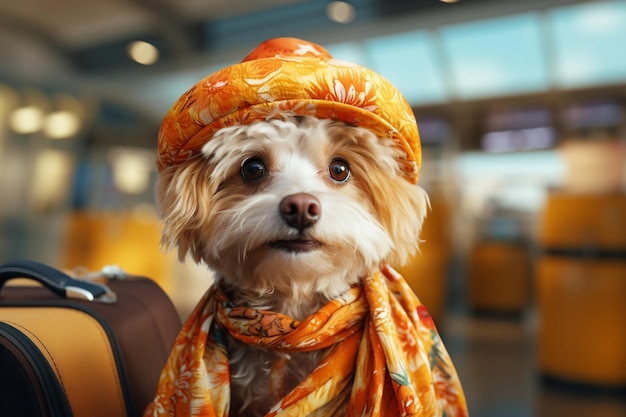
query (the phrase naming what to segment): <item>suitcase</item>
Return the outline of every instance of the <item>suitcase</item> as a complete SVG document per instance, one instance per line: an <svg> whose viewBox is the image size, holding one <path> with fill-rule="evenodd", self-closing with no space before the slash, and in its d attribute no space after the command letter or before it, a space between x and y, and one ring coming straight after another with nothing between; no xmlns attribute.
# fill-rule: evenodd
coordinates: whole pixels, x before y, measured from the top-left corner
<svg viewBox="0 0 626 417"><path fill-rule="evenodd" d="M474 312L506 317L516 318L521 316L530 302L531 276L531 255L525 243L512 241L485 240L476 243L469 253L468 284L468 302Z"/></svg>
<svg viewBox="0 0 626 417"><path fill-rule="evenodd" d="M168 296L150 279L115 273L102 282L75 279L49 266L31 261L16 261L0 266L0 417L40 416L44 417L133 417L141 415L146 405L153 399L161 370L166 361L175 338L181 327L181 320ZM13 278L27 278L42 285L4 285Z"/></svg>
<svg viewBox="0 0 626 417"><path fill-rule="evenodd" d="M536 279L537 303L539 314L539 325L537 359L542 375L549 380L567 382L584 387L626 390L626 256L622 259L580 258L550 255L543 255L538 262Z"/></svg>

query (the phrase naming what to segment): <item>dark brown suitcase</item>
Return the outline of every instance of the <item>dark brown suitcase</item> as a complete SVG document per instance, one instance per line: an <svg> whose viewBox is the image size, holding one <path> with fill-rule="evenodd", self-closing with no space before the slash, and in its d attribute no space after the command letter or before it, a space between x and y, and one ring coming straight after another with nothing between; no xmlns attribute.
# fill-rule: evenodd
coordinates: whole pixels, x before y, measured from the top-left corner
<svg viewBox="0 0 626 417"><path fill-rule="evenodd" d="M49 266L29 261L17 261L0 266L0 416L56 416L93 417L140 416L144 408L153 398L160 373L181 325L180 319L171 301L155 282L147 278L117 276L117 279L106 279L104 284L74 279ZM43 286L12 286L4 285L9 279L26 277L37 282Z"/></svg>

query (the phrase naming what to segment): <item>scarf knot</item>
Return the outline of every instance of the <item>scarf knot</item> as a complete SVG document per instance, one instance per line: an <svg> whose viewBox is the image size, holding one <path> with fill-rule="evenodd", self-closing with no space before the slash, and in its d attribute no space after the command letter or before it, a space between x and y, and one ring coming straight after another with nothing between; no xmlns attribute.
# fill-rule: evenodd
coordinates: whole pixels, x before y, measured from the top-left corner
<svg viewBox="0 0 626 417"><path fill-rule="evenodd" d="M276 312L237 305L230 301L224 292L219 287L214 291L217 302L215 315L216 321L231 337L245 343L283 352L304 352L326 348L341 342L355 333L360 332L368 312L367 302L360 287L354 287L347 292L323 306L319 311L302 321L295 320L285 315Z"/></svg>

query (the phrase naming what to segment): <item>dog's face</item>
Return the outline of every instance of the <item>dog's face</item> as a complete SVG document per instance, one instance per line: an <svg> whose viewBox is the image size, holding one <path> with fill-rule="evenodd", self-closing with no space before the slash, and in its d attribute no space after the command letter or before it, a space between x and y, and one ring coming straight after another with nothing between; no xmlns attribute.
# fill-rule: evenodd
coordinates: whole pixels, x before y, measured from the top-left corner
<svg viewBox="0 0 626 417"><path fill-rule="evenodd" d="M424 192L401 177L393 147L363 129L342 123L306 117L288 117L222 129L203 147L203 157L162 171L157 196L163 219L163 243L168 249L177 245L181 259L189 252L196 261L203 261L216 271L216 276L240 291L259 296L266 294L281 294L286 297L321 294L330 298L340 294L383 261L400 266L416 248L420 229L428 202Z"/></svg>

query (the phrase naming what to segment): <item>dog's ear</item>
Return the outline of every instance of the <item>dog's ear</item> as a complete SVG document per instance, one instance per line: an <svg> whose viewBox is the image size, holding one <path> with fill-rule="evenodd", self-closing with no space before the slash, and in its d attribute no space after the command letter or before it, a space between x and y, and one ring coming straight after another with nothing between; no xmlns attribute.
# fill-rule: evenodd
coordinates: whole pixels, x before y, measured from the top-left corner
<svg viewBox="0 0 626 417"><path fill-rule="evenodd" d="M405 265L418 249L419 243L421 242L420 233L425 219L430 208L430 201L428 195L424 189L408 182L402 185L407 188L406 199L401 201L397 208L394 211L397 218L405 217L409 219L405 225L399 224L394 232L397 234L398 244L396 250L396 263L391 265Z"/></svg>
<svg viewBox="0 0 626 417"><path fill-rule="evenodd" d="M203 242L198 237L199 228L201 228L211 206L211 197L215 192L215 185L209 180L211 167L205 158L197 158L188 162L167 168L161 172L157 182L156 199L160 211L162 231L161 246L164 251L168 251L177 246L178 256L181 262L189 253L196 263L201 261L203 249Z"/></svg>
<svg viewBox="0 0 626 417"><path fill-rule="evenodd" d="M399 177L394 181L368 181L374 196L373 203L379 219L388 232L393 242L393 249L385 259L387 263L396 267L403 266L418 249L420 232L430 204L427 193L420 187Z"/></svg>
<svg viewBox="0 0 626 417"><path fill-rule="evenodd" d="M429 207L429 200L425 191L420 187L406 180L398 163L401 154L388 139L377 138L370 132L362 129L348 128L340 128L332 132L336 137L351 137L354 143L358 143L358 147L351 148L350 163L361 172L359 183L363 193L363 201L370 201L371 206L381 224L385 229L393 242L393 247L383 260L389 264L398 267L403 266L418 249L420 231Z"/></svg>

